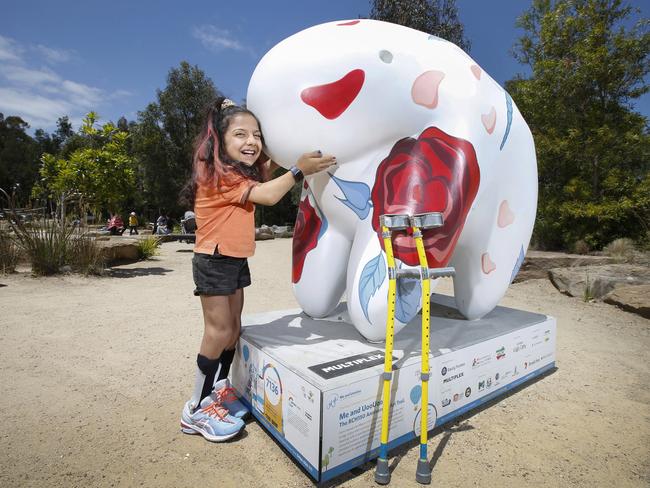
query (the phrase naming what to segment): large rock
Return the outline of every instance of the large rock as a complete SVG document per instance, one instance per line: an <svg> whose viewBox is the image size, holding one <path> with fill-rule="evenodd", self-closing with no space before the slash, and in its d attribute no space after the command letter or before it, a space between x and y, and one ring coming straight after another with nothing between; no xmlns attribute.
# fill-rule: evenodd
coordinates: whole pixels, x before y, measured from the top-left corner
<svg viewBox="0 0 650 488"><path fill-rule="evenodd" d="M646 318L650 318L650 284L645 284L641 285L621 285L617 287L611 292L604 297L604 302L615 305L625 310L642 316Z"/></svg>
<svg viewBox="0 0 650 488"><path fill-rule="evenodd" d="M288 238L293 236L293 229L289 226L282 226L272 225L271 228L276 238Z"/></svg>
<svg viewBox="0 0 650 488"><path fill-rule="evenodd" d="M98 246L102 249L102 254L108 266L119 263L134 262L139 260L139 256L137 244L137 239L133 239L122 237L118 237L105 241L97 241Z"/></svg>
<svg viewBox="0 0 650 488"><path fill-rule="evenodd" d="M611 264L598 266L577 266L566 268L554 268L549 271L549 277L554 286L564 294L587 299L600 299L620 286L650 285L650 268L631 264Z"/></svg>
<svg viewBox="0 0 650 488"><path fill-rule="evenodd" d="M573 254L569 254L557 252L533 251L528 251L521 268L513 282L519 282L531 279L542 279L548 277L549 270L556 268L600 265L613 263L614 261L611 257L605 256L596 256Z"/></svg>
<svg viewBox="0 0 650 488"><path fill-rule="evenodd" d="M255 233L255 240L265 240L274 239L275 235L272 228L268 226L264 225L260 226L262 227L256 228Z"/></svg>

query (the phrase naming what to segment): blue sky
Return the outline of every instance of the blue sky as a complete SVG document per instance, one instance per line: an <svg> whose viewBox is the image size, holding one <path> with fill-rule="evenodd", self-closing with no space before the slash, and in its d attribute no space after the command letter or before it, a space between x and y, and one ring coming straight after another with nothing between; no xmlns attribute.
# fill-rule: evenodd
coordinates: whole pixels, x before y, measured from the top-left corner
<svg viewBox="0 0 650 488"><path fill-rule="evenodd" d="M165 87L168 70L184 60L200 66L223 93L237 101L245 97L248 81L259 59L279 41L303 29L323 22L369 16L370 0L288 1L232 1L192 2L140 0L102 2L95 0L55 2L26 0L5 5L0 20L0 111L6 115L20 115L35 128L53 130L58 116L69 115L76 128L82 116L89 110L96 110L103 121L116 120L123 115L132 120L137 119L137 112L156 99L156 89ZM515 20L531 3L523 0L502 0L487 2L476 0L456 0L460 16L472 45L470 55L500 84L527 69L516 63L509 52L520 33L515 27ZM636 103L636 110L650 118L650 95L646 95ZM650 17L650 2L638 0L629 3L642 9L642 17Z"/></svg>

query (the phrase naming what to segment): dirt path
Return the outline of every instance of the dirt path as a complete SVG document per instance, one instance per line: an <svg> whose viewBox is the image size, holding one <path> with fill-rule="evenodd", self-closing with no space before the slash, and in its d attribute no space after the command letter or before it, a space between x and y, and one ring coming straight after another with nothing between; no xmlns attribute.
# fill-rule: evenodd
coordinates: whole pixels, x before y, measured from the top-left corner
<svg viewBox="0 0 650 488"><path fill-rule="evenodd" d="M0 315L0 417L3 429L0 435L0 487L36 486L257 487L308 487L314 484L256 422L249 422L242 437L225 444L209 444L198 437L182 435L177 428L181 406L190 393L202 323L199 302L192 294L189 245L167 242L156 260L115 268L111 277L87 278L72 276L34 279L25 273L0 277ZM533 280L513 285L501 304L556 316L558 321L558 368L555 372L447 428L438 430L428 443L435 462L432 486L632 487L650 487L650 395L649 378L650 321L601 303L588 303L561 295L545 280ZM251 264L254 284L247 291L244 314L297 307L290 288L290 240L261 241ZM413 488L418 449L413 445L397 451L391 486ZM337 486L374 487L371 463L335 481ZM449 282L438 289L449 292Z"/></svg>

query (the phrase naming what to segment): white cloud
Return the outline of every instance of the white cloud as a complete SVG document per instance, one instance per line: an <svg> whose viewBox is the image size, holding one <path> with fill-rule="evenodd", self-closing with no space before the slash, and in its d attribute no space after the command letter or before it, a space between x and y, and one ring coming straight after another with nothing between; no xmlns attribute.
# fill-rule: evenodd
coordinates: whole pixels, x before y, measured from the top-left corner
<svg viewBox="0 0 650 488"><path fill-rule="evenodd" d="M118 90L111 92L76 81L68 79L50 68L36 66L37 62L26 54L41 54L49 63L62 62L70 60L71 52L41 45L23 47L12 39L0 36L0 110L5 116L18 115L30 124L32 128L42 128L49 130L54 128L59 117L66 115L73 121L80 121L89 110L101 111L102 105L109 101L132 96L127 90Z"/></svg>
<svg viewBox="0 0 650 488"><path fill-rule="evenodd" d="M249 50L237 40L233 38L228 30L220 29L212 25L204 25L202 26L195 26L192 30L192 36L200 41L205 48L214 51L231 50L244 51Z"/></svg>
<svg viewBox="0 0 650 488"><path fill-rule="evenodd" d="M71 51L49 47L41 44L33 46L33 49L41 54L45 58L47 62L53 64L66 62L73 58L73 51Z"/></svg>
<svg viewBox="0 0 650 488"><path fill-rule="evenodd" d="M5 116L10 115L18 115L29 123L33 128L42 127L53 127L57 119L67 113L71 113L74 108L70 103L62 99L54 99L41 96L30 91L26 91L14 88L0 87L0 110Z"/></svg>
<svg viewBox="0 0 650 488"><path fill-rule="evenodd" d="M31 86L55 83L59 83L61 79L58 75L50 70L44 69L36 70L14 65L4 65L0 67L0 74L9 81L18 84Z"/></svg>
<svg viewBox="0 0 650 488"><path fill-rule="evenodd" d="M0 61L19 61L22 53L22 49L18 46L16 42L9 38L0 35Z"/></svg>

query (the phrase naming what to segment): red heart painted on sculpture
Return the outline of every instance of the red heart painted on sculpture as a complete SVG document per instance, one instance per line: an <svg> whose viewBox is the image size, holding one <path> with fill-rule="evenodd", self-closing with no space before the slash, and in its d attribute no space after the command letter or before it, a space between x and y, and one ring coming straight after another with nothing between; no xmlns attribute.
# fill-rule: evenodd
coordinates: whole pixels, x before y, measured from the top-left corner
<svg viewBox="0 0 650 488"><path fill-rule="evenodd" d="M324 117L331 120L335 119L343 113L355 99L359 93L363 85L365 78L364 70L356 69L347 74L339 80L331 83L307 88L301 92L301 98L304 103L314 108Z"/></svg>

